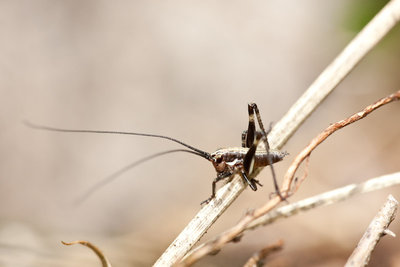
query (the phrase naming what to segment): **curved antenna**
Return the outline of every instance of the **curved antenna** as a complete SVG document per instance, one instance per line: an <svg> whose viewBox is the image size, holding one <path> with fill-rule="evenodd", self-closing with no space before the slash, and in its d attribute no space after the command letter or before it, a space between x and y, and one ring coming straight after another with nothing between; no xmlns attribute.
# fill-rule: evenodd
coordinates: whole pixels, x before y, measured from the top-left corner
<svg viewBox="0 0 400 267"><path fill-rule="evenodd" d="M188 148L194 151L199 155L208 160L212 159L210 153L201 150L187 144L174 138L166 136L154 134L140 133L131 132L113 131L91 130L86 130L68 129L58 128L40 125L34 124L28 121L24 121L24 124L31 128L51 131L60 132L84 133L92 133L109 134L132 135L152 137L166 139L175 142Z"/></svg>
<svg viewBox="0 0 400 267"><path fill-rule="evenodd" d="M184 149L176 149L172 150L169 150L156 153L143 158L127 165L119 170L104 178L95 184L90 188L80 197L75 201L74 202L75 205L78 205L85 201L88 198L95 192L99 189L103 187L113 181L124 173L138 165L155 158L166 154L178 152L185 152L200 156L200 157L204 157L202 154L195 151Z"/></svg>

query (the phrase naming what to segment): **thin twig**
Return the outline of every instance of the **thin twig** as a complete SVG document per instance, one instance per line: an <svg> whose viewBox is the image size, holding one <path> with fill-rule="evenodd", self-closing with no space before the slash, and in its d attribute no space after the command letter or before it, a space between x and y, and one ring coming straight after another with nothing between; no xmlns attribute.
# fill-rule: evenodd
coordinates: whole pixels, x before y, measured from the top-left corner
<svg viewBox="0 0 400 267"><path fill-rule="evenodd" d="M255 220L245 227L244 231L252 230L258 227L270 224L281 218L286 218L308 210L322 206L333 204L359 194L378 190L400 184L400 172L390 174L370 179L363 183L359 184L352 184L305 199L299 201L279 208L268 213ZM189 253L193 253L202 248L206 244L201 244ZM208 242L213 242L217 240L216 237Z"/></svg>
<svg viewBox="0 0 400 267"><path fill-rule="evenodd" d="M97 247L88 241L78 240L79 241L68 242L60 241L65 245L69 245L80 244L85 246L91 249L99 258L102 264L102 267L112 267L110 263L101 250Z"/></svg>
<svg viewBox="0 0 400 267"><path fill-rule="evenodd" d="M400 20L400 0L391 0L375 17L351 42L338 56L319 76L315 81L289 110L285 115L274 127L268 137L272 149L280 149L294 133L305 120L349 73L360 61L393 27ZM188 225L160 257L154 266L160 266L171 265L184 256L206 232L217 219L238 196L243 191L245 187L240 177L235 177L232 182L224 186L218 191L216 199L212 201L200 211ZM217 196L225 196L225 199L221 200Z"/></svg>
<svg viewBox="0 0 400 267"><path fill-rule="evenodd" d="M303 160L307 158L314 149L329 136L336 131L344 127L365 117L373 111L382 106L400 98L400 90L395 93L381 99L369 106L346 119L333 124L327 128L320 134L312 140L310 144L299 153L290 166L285 174L282 189L282 194L286 199L296 192L300 185L296 186L294 190L290 192L291 185L296 171ZM201 248L197 250L185 258L180 264L183 266L187 266L192 264L201 258L208 254L221 249L226 244L242 233L248 226L252 222L258 218L266 214L278 205L283 200L278 196L276 196L259 208L249 213L236 225L223 233L218 237L212 241L208 242Z"/></svg>
<svg viewBox="0 0 400 267"><path fill-rule="evenodd" d="M375 103L368 106L361 111L345 119L332 124L310 142L310 144L297 155L293 162L288 169L285 175L282 190L288 192L288 195L295 193L304 179L297 181L297 185L293 191L289 193L294 179L294 176L301 163L306 159L317 146L328 138L332 134L338 130L363 118L370 114L373 111L381 107L386 104L400 99L400 90L396 92L375 102Z"/></svg>
<svg viewBox="0 0 400 267"><path fill-rule="evenodd" d="M284 244L283 240L279 240L277 243L270 245L255 253L252 256L244 265L244 267L252 267L263 266L263 264L265 260L266 257L272 253L280 250L283 248L283 244Z"/></svg>
<svg viewBox="0 0 400 267"><path fill-rule="evenodd" d="M259 218L248 225L245 230L254 229L259 226L270 224L280 218L286 218L299 213L305 211L322 206L333 204L347 199L356 195L378 190L400 184L400 172L390 174L370 179L365 182L358 184L352 184L311 197L279 208Z"/></svg>
<svg viewBox="0 0 400 267"><path fill-rule="evenodd" d="M368 264L371 254L376 246L381 237L387 234L394 235L391 231L387 229L389 225L395 218L398 206L398 201L391 195L389 195L386 202L375 217L370 224L353 252L346 263L345 267L354 267L365 266Z"/></svg>

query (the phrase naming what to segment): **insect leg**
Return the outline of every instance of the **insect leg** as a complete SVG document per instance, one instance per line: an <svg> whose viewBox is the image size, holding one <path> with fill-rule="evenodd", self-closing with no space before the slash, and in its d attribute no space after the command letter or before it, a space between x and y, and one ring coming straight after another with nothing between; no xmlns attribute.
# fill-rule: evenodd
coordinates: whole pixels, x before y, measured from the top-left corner
<svg viewBox="0 0 400 267"><path fill-rule="evenodd" d="M255 156L258 144L259 144L260 138L257 137L255 141L251 146L247 152L243 160L243 164L244 172L248 175L249 175L253 172L254 168L254 166Z"/></svg>
<svg viewBox="0 0 400 267"><path fill-rule="evenodd" d="M252 180L258 185L262 187L263 186L259 181L259 180L253 178Z"/></svg>
<svg viewBox="0 0 400 267"><path fill-rule="evenodd" d="M254 112L256 115L259 126L261 130L261 135L263 136L267 136L270 132L272 129L272 122L270 125L268 131L265 131L265 130L258 107L257 107L256 103L249 103L248 106L249 114L252 113L253 115L253 125L254 123ZM263 142L266 144L266 148L268 151L270 147L269 144L267 137L266 140Z"/></svg>
<svg viewBox="0 0 400 267"><path fill-rule="evenodd" d="M249 116L251 112L253 115L255 111L256 115L260 128L263 132L266 132L262 122L259 110L256 104L257 103L250 103L249 105L248 103ZM254 122L254 117L253 120Z"/></svg>
<svg viewBox="0 0 400 267"><path fill-rule="evenodd" d="M242 177L254 192L255 191L257 190L257 182L259 182L253 179L249 179L246 174L246 173L242 171L241 173L240 173Z"/></svg>
<svg viewBox="0 0 400 267"><path fill-rule="evenodd" d="M224 172L226 173L221 173L216 177L212 183L212 195L207 199L201 202L200 205L207 204L214 198L215 198L216 190L216 183L223 179L224 179L231 176L233 174L230 172Z"/></svg>
<svg viewBox="0 0 400 267"><path fill-rule="evenodd" d="M258 108L256 104L251 102L248 106L249 112L249 114L251 109L253 113L255 112L259 126L261 130L263 136L262 137L262 141L264 142L267 154L268 165L270 166L273 178L274 185L276 193L283 201L285 199L282 195L279 188L276 178L276 176L274 168L272 162L273 162L272 157L269 150L270 148L267 135L272 129L272 124L270 124L270 126L267 132L265 130L264 126L262 122L260 113ZM258 143L257 139L255 143Z"/></svg>
<svg viewBox="0 0 400 267"><path fill-rule="evenodd" d="M247 144L246 143L247 132L249 131L245 130L242 132L241 141L242 139L242 147L246 147Z"/></svg>
<svg viewBox="0 0 400 267"><path fill-rule="evenodd" d="M255 137L256 134L254 116L254 109L251 103L248 106L249 122L247 131L244 131L242 134L242 147L245 147L250 148L253 144Z"/></svg>
<svg viewBox="0 0 400 267"><path fill-rule="evenodd" d="M281 193L277 182L276 175L273 165L273 156L270 152L269 149L269 145L268 140L266 135L262 138L266 148L267 154L268 165L270 166L271 171L276 194L282 199L280 200L285 200Z"/></svg>

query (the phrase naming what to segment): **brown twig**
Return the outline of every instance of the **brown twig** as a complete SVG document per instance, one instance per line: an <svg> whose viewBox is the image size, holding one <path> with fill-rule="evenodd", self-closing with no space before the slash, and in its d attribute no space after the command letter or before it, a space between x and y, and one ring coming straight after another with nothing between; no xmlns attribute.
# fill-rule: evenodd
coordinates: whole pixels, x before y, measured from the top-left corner
<svg viewBox="0 0 400 267"><path fill-rule="evenodd" d="M302 162L306 159L317 146L325 140L332 134L338 130L363 118L370 114L373 111L384 105L396 100L400 100L400 90L392 94L379 100L373 104L368 106L361 111L345 119L332 124L310 142L310 144L297 155L293 162L288 169L285 175L282 190L289 192L294 178L294 175ZM290 194L295 193L303 180L299 180L295 188Z"/></svg>
<svg viewBox="0 0 400 267"><path fill-rule="evenodd" d="M395 218L398 206L398 201L391 195L389 195L384 205L377 214L374 218L370 224L353 252L346 263L345 267L353 267L366 266L374 249L381 237L387 234L394 236L394 233L387 229L389 225Z"/></svg>
<svg viewBox="0 0 400 267"><path fill-rule="evenodd" d="M395 93L381 99L346 119L342 120L331 125L311 141L309 145L300 152L289 167L284 177L282 189L282 195L285 197L289 197L297 191L300 185L301 184L297 184L294 190L290 191L291 186L294 179L294 176L301 163L306 159L317 146L333 133L340 129L365 117L373 111L384 105L396 100L400 100L400 90ZM226 244L242 233L250 223L273 209L283 200L278 196L276 196L259 208L249 213L236 225L222 234L216 239L211 242L206 243L204 246L186 257L180 264L183 266L189 266L201 258L208 254L221 249Z"/></svg>
<svg viewBox="0 0 400 267"><path fill-rule="evenodd" d="M360 184L352 184L311 197L279 208L268 213L255 220L248 225L244 231L252 230L258 227L270 224L281 218L287 218L296 214L315 208L336 203L340 201L343 201L353 196L360 194L378 190L400 184L400 172L397 172L370 179ZM206 245L204 243L190 252L193 253ZM218 238L215 238L208 242L213 242Z"/></svg>
<svg viewBox="0 0 400 267"><path fill-rule="evenodd" d="M272 253L278 251L282 249L284 244L283 240L280 240L274 244L268 246L253 254L249 259L244 265L244 267L251 267L262 266L264 261L265 261L265 258Z"/></svg>
<svg viewBox="0 0 400 267"><path fill-rule="evenodd" d="M89 248L93 251L94 251L101 261L103 267L112 267L110 263L101 250L94 245L87 241L79 240L78 241L68 242L61 241L61 243L65 245L69 245L80 244L85 246Z"/></svg>
<svg viewBox="0 0 400 267"><path fill-rule="evenodd" d="M301 200L300 201L283 206L264 215L250 223L246 228L245 231L254 229L258 227L270 224L281 218L287 218L294 215L311 209L336 203L340 201L343 201L353 196L360 194L378 190L400 184L400 172L385 175L378 177L372 178L360 184L352 184L313 196L309 198ZM202 244L190 252L193 253L204 246L206 244ZM209 242L214 242L217 238L216 238Z"/></svg>

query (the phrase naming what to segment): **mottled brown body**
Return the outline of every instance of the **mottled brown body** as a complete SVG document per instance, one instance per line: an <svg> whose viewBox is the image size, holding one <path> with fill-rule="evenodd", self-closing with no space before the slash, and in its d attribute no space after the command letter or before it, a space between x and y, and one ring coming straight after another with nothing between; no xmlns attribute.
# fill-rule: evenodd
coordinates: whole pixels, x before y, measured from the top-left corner
<svg viewBox="0 0 400 267"><path fill-rule="evenodd" d="M263 167L267 166L271 163L272 164L276 163L282 160L288 153L277 150L269 150L270 157L270 161L268 161L267 156L267 151L265 150L257 149L254 158L254 168ZM249 149L250 148L237 147L228 148L220 149L210 155L214 158L222 158L222 161L229 162L234 162L235 160L239 160L243 161Z"/></svg>
<svg viewBox="0 0 400 267"><path fill-rule="evenodd" d="M242 147L236 147L220 149L209 155L208 159L212 162L215 169L216 169L217 175L212 184L212 193L211 197L201 203L207 203L215 197L216 187L216 183L221 180L232 176L236 174L239 174L252 190L257 191L257 185L262 185L255 178L260 171L266 166L271 165L282 160L288 153L275 150L271 150L268 143L267 134L270 132L271 128L266 132L263 125L256 103L251 103L248 105L249 119L248 129L242 133ZM272 170L275 189L277 194L282 197L279 190L274 172ZM255 131L255 124L254 115L256 115L260 130L261 131ZM259 145L261 141L264 146L263 147Z"/></svg>

